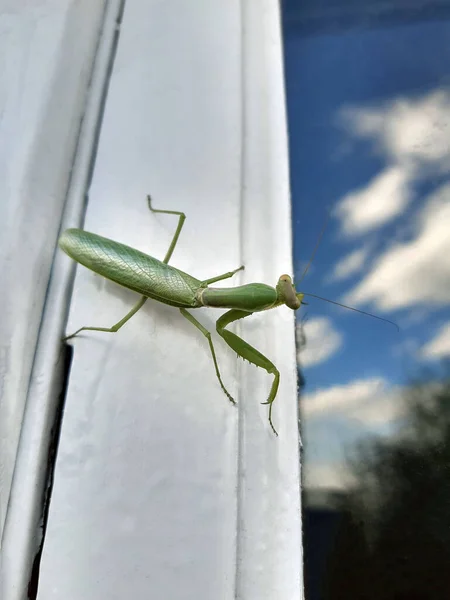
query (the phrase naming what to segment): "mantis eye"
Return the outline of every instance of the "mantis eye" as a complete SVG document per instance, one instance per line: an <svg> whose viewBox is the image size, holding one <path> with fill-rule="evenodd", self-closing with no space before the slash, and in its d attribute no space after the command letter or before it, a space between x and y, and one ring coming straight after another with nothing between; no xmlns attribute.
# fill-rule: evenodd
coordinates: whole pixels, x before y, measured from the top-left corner
<svg viewBox="0 0 450 600"><path fill-rule="evenodd" d="M292 280L290 276L286 274L284 274L280 276L279 281L282 282L290 283L292 286Z"/></svg>

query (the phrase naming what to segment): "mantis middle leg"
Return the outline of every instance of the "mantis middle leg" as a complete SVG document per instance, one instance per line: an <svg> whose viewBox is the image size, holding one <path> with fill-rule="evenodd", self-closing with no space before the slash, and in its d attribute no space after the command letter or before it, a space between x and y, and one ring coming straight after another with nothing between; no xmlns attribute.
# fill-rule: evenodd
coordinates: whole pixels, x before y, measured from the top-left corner
<svg viewBox="0 0 450 600"><path fill-rule="evenodd" d="M239 271L244 269L245 268L242 264L242 266L234 270L218 276L209 279L202 282L201 283L202 286L207 286L212 283L230 278Z"/></svg>
<svg viewBox="0 0 450 600"><path fill-rule="evenodd" d="M140 310L147 300L147 296L142 296L139 300L124 317L112 326L107 328L103 327L83 326L73 333L63 338L63 342L74 337L83 331L97 331L111 333L115 333L126 323ZM181 212L158 209L154 209L152 206L152 201L150 195L148 195L147 200L149 208L152 212L171 214L178 215L179 219L177 227L172 240L164 258L163 262L167 264L172 255L179 237L186 218L185 214Z"/></svg>
<svg viewBox="0 0 450 600"><path fill-rule="evenodd" d="M268 399L264 404L269 404L269 422L274 433L278 435L272 421L272 406L279 386L280 374L278 370L272 362L265 356L237 335L225 329L226 326L235 321L249 316L254 313L232 309L219 318L216 324L217 332L225 341L239 356L253 364L266 370L269 374L273 374L274 378Z"/></svg>
<svg viewBox="0 0 450 600"><path fill-rule="evenodd" d="M211 334L195 317L184 308L180 308L181 314L197 328L207 338L212 356L217 378L218 378L221 387L224 392L230 401L234 404L237 404L225 387L221 378L213 343L212 341Z"/></svg>

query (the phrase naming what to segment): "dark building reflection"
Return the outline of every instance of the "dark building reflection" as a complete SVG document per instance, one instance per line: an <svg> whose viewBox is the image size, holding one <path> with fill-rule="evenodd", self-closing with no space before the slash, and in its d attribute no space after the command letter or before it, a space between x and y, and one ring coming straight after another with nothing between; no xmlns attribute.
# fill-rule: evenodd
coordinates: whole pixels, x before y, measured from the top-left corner
<svg viewBox="0 0 450 600"><path fill-rule="evenodd" d="M450 376L443 380L431 380L413 385L406 389L403 398L406 410L402 434L396 439L375 439L361 444L351 461L350 467L355 479L355 486L346 493L335 494L324 492L304 492L305 591L307 600L369 599L400 600L430 600L447 598L450 590Z"/></svg>

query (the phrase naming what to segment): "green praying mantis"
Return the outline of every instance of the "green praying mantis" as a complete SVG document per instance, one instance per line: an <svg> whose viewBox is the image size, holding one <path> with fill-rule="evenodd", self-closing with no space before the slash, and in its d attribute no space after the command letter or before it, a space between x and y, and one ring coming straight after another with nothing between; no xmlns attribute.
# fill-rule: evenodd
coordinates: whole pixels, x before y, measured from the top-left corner
<svg viewBox="0 0 450 600"><path fill-rule="evenodd" d="M216 321L216 331L237 355L274 376L267 401L262 403L269 406L268 420L274 433L278 435L272 420L272 410L279 386L280 374L275 365L265 356L236 334L226 329L229 324L259 312L285 305L295 311L299 309L306 294L297 292L289 275L281 275L275 288L261 283L252 283L230 288L220 288L208 287L213 283L227 279L244 269L244 266L206 280L202 281L168 264L176 245L186 218L183 212L153 208L151 196L147 196L148 206L151 212L178 215L178 224L168 250L162 261L128 246L90 232L75 228L66 230L59 239L59 246L69 257L98 274L141 295L140 299L122 319L110 327L84 326L64 338L65 342L83 331L97 331L115 333L136 314L149 298L174 307L207 338L217 378L224 393L232 403L236 403L222 381L211 334L187 309L210 307L230 309ZM384 321L388 321L357 309L351 309Z"/></svg>

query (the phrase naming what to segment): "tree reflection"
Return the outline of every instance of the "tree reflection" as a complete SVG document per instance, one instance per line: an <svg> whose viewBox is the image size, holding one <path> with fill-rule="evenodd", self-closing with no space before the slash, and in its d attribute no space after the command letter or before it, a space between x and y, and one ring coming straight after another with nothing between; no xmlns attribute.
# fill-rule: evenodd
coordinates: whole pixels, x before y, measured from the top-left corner
<svg viewBox="0 0 450 600"><path fill-rule="evenodd" d="M340 520L327 566L322 597L327 600L347 599L424 600L442 599L450 596L450 376L444 379L417 383L406 390L403 399L407 406L405 432L394 440L373 440L360 446L351 465L357 484L341 503Z"/></svg>

